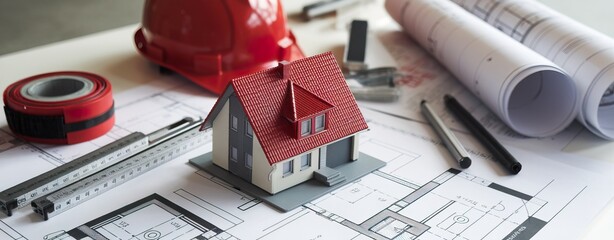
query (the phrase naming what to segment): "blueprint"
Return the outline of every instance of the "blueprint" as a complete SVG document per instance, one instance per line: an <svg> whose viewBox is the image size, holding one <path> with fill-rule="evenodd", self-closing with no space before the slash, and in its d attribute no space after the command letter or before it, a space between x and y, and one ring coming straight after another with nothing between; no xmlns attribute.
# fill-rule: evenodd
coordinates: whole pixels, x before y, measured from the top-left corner
<svg viewBox="0 0 614 240"><path fill-rule="evenodd" d="M492 133L500 139L508 143L513 143L522 147L537 148L541 151L548 149L555 151L560 151L572 142L576 136L582 132L584 128L579 123L574 122L563 131L556 135L542 138L528 138L519 134L505 124L462 84L452 75L435 59L417 43L396 27L389 27L379 29L373 33L373 40L369 42L368 50L374 53L366 60L382 64L374 66L394 66L403 74L394 81L402 92L398 101L393 103L359 102L361 106L400 117L426 123L419 106L420 101L426 99L450 128L460 131L467 132L461 123L456 121L455 117L446 110L443 101L443 95L448 94L453 95Z"/></svg>
<svg viewBox="0 0 614 240"><path fill-rule="evenodd" d="M395 83L402 92L398 101L391 103L382 103L362 101L360 106L403 118L427 123L420 111L419 103L423 100L428 101L438 114L451 129L462 132L468 132L465 128L444 106L443 99L444 94L450 94L456 97L471 113L476 118L498 139L506 144L510 144L537 152L569 164L610 175L614 168L609 162L611 158L609 152L610 144L599 139L579 122L575 120L563 131L553 136L538 138L529 138L518 133L508 126L498 115L493 112L424 48L401 29L398 24L392 24L388 21L382 20L380 22L374 21L374 25L380 23L371 31L372 36L367 47L367 61L371 67L387 67L394 66L399 70L400 76L395 79ZM602 163L597 166L584 163L592 160ZM380 17L386 19L386 15Z"/></svg>
<svg viewBox="0 0 614 240"><path fill-rule="evenodd" d="M498 31L452 2L445 0L387 0L385 6L392 18L400 25L402 29L448 69L464 86L476 96L513 130L524 135L534 137L545 137L554 135L565 129L576 118L579 102L575 84L562 69L549 60Z"/></svg>
<svg viewBox="0 0 614 240"><path fill-rule="evenodd" d="M79 239L85 237L90 237L93 239L130 239L134 237L145 239L157 239L161 240L172 239L209 239L215 236L223 237L224 235L217 227L157 194L153 194L149 196L115 211L66 232L58 232L57 235L53 234L47 235L45 239Z"/></svg>
<svg viewBox="0 0 614 240"><path fill-rule="evenodd" d="M188 160L211 150L211 145L205 145L50 219L44 222L28 207L17 209L11 218L0 214L0 240L78 239L99 236L120 239L413 239L502 239L508 235L514 239L535 234L535 239L575 239L580 237L606 203L612 199L612 181L578 168L560 163L560 159L540 157L524 146L559 150L585 128L578 123L553 137L534 139L520 137L503 123L423 50L397 28L371 36L382 42L375 51L396 49L407 55L391 52L387 62L375 61L381 64L397 63L407 73L403 79L403 95L398 105L374 105L361 103L370 130L361 136L361 151L387 162L387 166L320 198L287 213L282 213L217 178L188 164ZM132 39L136 25L123 28L3 57L0 61L4 79L19 79L33 74L70 68L98 73L112 80L114 88L124 92L115 93L117 125L109 134L92 141L70 146L52 146L26 143L13 138L0 112L0 191L62 164L134 131L147 133L187 116L204 117L215 102L214 97L181 77L160 75L155 67L135 52ZM492 130L516 146L508 149L523 163L523 171L517 176L508 176L484 149L449 116L442 114L441 94L444 87L469 106L475 115ZM415 109L422 98L430 100L468 149L473 159L471 168L461 171L439 139ZM305 52L316 53L333 49L330 45L323 44L329 35L303 31L302 37L296 30L297 37L305 39L306 35L314 35L323 42L305 46ZM322 26L315 22L303 25L303 29ZM372 8L368 11L380 11L386 16L384 9ZM381 18L386 26L391 25L388 19ZM585 166L594 166L589 162L583 162ZM329 36L338 36L340 30ZM0 81L3 87L9 81Z"/></svg>
<svg viewBox="0 0 614 240"><path fill-rule="evenodd" d="M195 119L202 117L213 104L216 99L203 90L188 85L171 77L162 77L157 81L153 81L149 84L127 91L120 95L115 97L115 108L116 122L114 128L107 134L92 141L68 146L61 146L27 143L18 140L13 137L5 124L0 130L0 189L4 190L28 179L72 160L129 134L134 131L139 131L147 134L164 127L185 117L191 117ZM18 231L12 228L14 224L6 223L9 219L19 221L20 217L33 218L32 211L29 206L17 210L17 218L9 218L0 215L0 239L4 239L2 233L8 236L20 236L24 233L34 233L37 231ZM30 239L32 237L25 234ZM10 239L20 239L15 237Z"/></svg>
<svg viewBox="0 0 614 240"><path fill-rule="evenodd" d="M555 11L537 1L527 0L516 1L500 0L452 0L457 4L515 40L523 44L556 63L568 72L576 82L581 96L581 109L578 120L590 130L601 137L608 139L614 139L614 82L614 40Z"/></svg>
<svg viewBox="0 0 614 240"><path fill-rule="evenodd" d="M99 239L103 237L111 239L397 239L484 239L512 237L516 239L532 236L542 239L579 237L595 216L612 197L611 182L594 174L514 148L510 149L523 164L523 171L517 176L509 176L492 160L492 156L464 134L459 134L474 159L471 169L461 171L430 127L426 124L402 119L367 109L362 110L370 128L361 139L361 151L387 162L386 166L333 192L287 213L282 213L222 181L187 164L188 160L210 150L210 143L204 146L134 179L47 221L42 221L28 208L17 209L12 217L0 216L0 238L5 239ZM118 112L122 112L115 129L105 137L80 145L61 148L20 143L5 132L2 145L8 149L0 153L0 170L12 161L5 161L7 154L30 160L30 166L41 165L34 168L20 165L11 166L13 171L18 168L23 180L70 160L66 155L87 151L90 144L95 146L127 134L127 126L147 132L157 128L157 124L164 125L163 121L173 122L178 115L204 115L215 99L183 82L153 81L151 83L116 96ZM17 180L2 174L0 189L6 189ZM139 111L146 106L148 111Z"/></svg>
<svg viewBox="0 0 614 240"><path fill-rule="evenodd" d="M609 162L611 158L609 151L612 147L611 143L601 140L579 121L574 121L563 131L553 136L538 138L528 138L519 134L508 126L465 86L425 49L401 29L398 24L392 24L385 20L387 13L378 15L380 21L370 21L378 26L371 31L371 37L367 46L367 61L371 67L396 67L402 75L394 81L402 92L398 101L393 103L359 102L364 107L415 121L426 122L420 111L419 102L426 99L448 126L457 131L468 132L445 108L443 101L443 95L450 94L454 96L494 135L502 142L545 154L558 161L610 175L614 168ZM591 159L605 164L594 168L592 164L583 164Z"/></svg>

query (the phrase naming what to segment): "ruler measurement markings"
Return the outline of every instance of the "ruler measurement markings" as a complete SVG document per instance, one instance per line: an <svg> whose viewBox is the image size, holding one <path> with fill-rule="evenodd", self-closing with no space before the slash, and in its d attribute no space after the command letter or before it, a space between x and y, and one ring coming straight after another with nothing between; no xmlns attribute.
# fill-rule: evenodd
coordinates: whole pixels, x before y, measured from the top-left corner
<svg viewBox="0 0 614 240"><path fill-rule="evenodd" d="M129 157L176 136L190 129L189 126L193 125L197 123L190 118L183 118L183 119L147 135L137 132L131 134L104 146L72 161L26 181L0 193L0 210L11 216L12 210L18 207L27 205L33 199L53 192L56 190L79 181L79 180L106 168Z"/></svg>
<svg viewBox="0 0 614 240"><path fill-rule="evenodd" d="M24 201L28 201L38 195L37 193L44 193L65 184L71 183L76 180L80 179L80 176L85 175L89 172L92 171L121 159L129 154L131 149L130 146L138 147L143 148L145 143L146 145L146 139L143 139L144 141L137 142L131 145L122 148L110 154L105 155L94 161L65 175L65 176L61 178L57 178L55 181L51 182L21 196ZM92 157L98 158L98 156L94 156ZM25 205L24 203L19 206Z"/></svg>
<svg viewBox="0 0 614 240"><path fill-rule="evenodd" d="M47 194L56 190L61 187L77 181L98 170L106 167L126 158L134 153L146 149L148 142L148 137L141 133L136 132L129 135L115 142L109 144L95 151L89 153L72 161L44 173L12 187L0 193L0 208L6 215L11 216L13 209L25 206L32 200L39 196Z"/></svg>
<svg viewBox="0 0 614 240"><path fill-rule="evenodd" d="M46 220L51 217L59 214L106 191L111 189L163 164L172 160L181 155L202 145L205 140L209 138L209 134L200 133L197 126L182 134L166 141L153 148L148 149L127 159L79 181L59 191L37 199L32 202L33 210L39 214Z"/></svg>
<svg viewBox="0 0 614 240"><path fill-rule="evenodd" d="M67 174L64 178L59 178L21 196L20 197L18 202L20 207L24 206L37 196L46 194L56 189L60 186L69 184L78 180L83 176L87 176L89 172L95 172L96 170L123 159L125 156L129 156L132 152L139 151L145 148L147 143L147 138L145 137L139 141L121 148L113 152L100 157L96 156L92 156L98 159L75 170Z"/></svg>

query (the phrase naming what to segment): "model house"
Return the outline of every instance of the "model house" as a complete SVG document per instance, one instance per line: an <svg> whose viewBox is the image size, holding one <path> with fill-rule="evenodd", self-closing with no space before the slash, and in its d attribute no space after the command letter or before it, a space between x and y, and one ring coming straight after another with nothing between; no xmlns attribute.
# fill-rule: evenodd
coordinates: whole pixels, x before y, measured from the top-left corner
<svg viewBox="0 0 614 240"><path fill-rule="evenodd" d="M321 180L323 184L330 186L344 181L343 174L335 171L336 167L346 164L350 164L358 159L358 136L360 132L367 130L367 125L346 83L343 75L332 53L326 53L290 62L283 62L273 68L232 80L219 98L200 129L212 129L213 144L212 161L216 165L272 194L276 193L313 178Z"/></svg>

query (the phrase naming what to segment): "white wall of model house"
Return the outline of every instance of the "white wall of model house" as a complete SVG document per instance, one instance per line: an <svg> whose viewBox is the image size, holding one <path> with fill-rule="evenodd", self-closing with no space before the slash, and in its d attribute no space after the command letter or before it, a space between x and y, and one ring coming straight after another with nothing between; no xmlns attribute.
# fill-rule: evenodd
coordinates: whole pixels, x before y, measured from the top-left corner
<svg viewBox="0 0 614 240"><path fill-rule="evenodd" d="M265 155L263 149L257 136L253 136L253 157L252 166L251 183L272 194L279 192L313 178L313 172L320 168L320 147L308 151L304 153L271 165ZM226 101L221 110L217 115L213 122L213 141L212 145L213 149L213 163L229 172L229 153L229 120L230 116L229 105L229 101ZM358 159L358 150L359 134L355 134L349 137L353 140L352 159ZM301 156L310 153L310 162L309 166L302 166L301 161ZM284 164L292 162L292 170L290 174L284 172Z"/></svg>

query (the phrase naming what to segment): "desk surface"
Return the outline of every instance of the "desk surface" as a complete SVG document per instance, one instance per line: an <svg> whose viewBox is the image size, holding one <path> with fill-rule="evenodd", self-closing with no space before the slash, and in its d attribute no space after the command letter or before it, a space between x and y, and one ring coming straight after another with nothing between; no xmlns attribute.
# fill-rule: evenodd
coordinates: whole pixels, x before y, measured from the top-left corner
<svg viewBox="0 0 614 240"><path fill-rule="evenodd" d="M136 54L132 42L132 36L125 34L130 29L136 29L135 25L123 28L89 36L83 38L56 43L6 55L0 57L0 90L4 90L9 84L19 79L38 73L61 70L79 70L99 73L111 80L115 93L133 88L150 80L141 74L137 74L125 69L138 68L147 63ZM347 32L342 28L334 27L334 16L329 16L309 22L302 21L297 15L303 2L284 0L286 10L289 15L289 22L303 50L308 56L325 51L338 51L342 49L347 39ZM614 29L609 25L614 19L609 10L614 9L614 2L606 0L577 1L545 0L544 3L610 36L614 36ZM610 227L614 225L614 203L611 202L595 220L584 239L614 239L614 230ZM600 143L594 146L596 153L588 153L599 155L604 160L614 164L614 148L612 143ZM99 57L97 61L83 61L86 55ZM114 47L96 48L96 42L105 42L105 46ZM82 49L86 44L90 51L86 52L78 52L73 49ZM6 126L6 120L0 118L0 126ZM117 32L122 34L108 34L112 32Z"/></svg>

